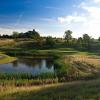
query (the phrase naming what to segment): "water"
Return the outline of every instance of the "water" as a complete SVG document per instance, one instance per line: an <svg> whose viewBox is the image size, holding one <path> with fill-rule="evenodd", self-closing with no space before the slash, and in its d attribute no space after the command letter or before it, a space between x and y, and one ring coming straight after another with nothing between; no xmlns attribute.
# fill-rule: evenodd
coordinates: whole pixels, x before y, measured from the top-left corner
<svg viewBox="0 0 100 100"><path fill-rule="evenodd" d="M11 63L5 64L1 64L0 67L0 72L11 73L11 72L14 73L26 73L37 74L50 72L54 72L54 65L52 61L51 60L43 59L31 59L19 58L18 60Z"/></svg>

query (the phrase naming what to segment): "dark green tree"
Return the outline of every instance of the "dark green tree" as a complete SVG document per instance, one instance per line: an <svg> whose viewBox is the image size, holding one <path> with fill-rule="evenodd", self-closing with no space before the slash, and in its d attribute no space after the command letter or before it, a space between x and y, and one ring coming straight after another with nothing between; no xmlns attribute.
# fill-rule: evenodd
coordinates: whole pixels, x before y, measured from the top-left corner
<svg viewBox="0 0 100 100"><path fill-rule="evenodd" d="M87 34L83 34L83 44L85 48L89 50L90 49L91 41L91 37Z"/></svg>
<svg viewBox="0 0 100 100"><path fill-rule="evenodd" d="M50 36L46 38L46 42L45 43L47 47L54 47L55 45L55 40Z"/></svg>
<svg viewBox="0 0 100 100"><path fill-rule="evenodd" d="M83 49L83 38L81 37L79 37L77 41L77 45L78 49Z"/></svg>
<svg viewBox="0 0 100 100"><path fill-rule="evenodd" d="M71 41L72 37L72 31L68 30L66 32L65 30L64 39L65 37L65 42L67 46L70 46Z"/></svg>
<svg viewBox="0 0 100 100"><path fill-rule="evenodd" d="M12 35L12 38L16 39L17 37L18 39L19 33L15 31L14 31Z"/></svg>
<svg viewBox="0 0 100 100"><path fill-rule="evenodd" d="M100 41L100 37L99 36L98 41Z"/></svg>

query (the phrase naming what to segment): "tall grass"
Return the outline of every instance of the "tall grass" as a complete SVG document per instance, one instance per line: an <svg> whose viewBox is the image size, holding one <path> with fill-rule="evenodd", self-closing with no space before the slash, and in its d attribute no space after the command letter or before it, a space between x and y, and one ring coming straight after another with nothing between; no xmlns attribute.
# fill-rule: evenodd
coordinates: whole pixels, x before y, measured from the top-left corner
<svg viewBox="0 0 100 100"><path fill-rule="evenodd" d="M27 85L28 86L33 85L37 85L48 84L57 83L58 82L58 78L57 78L56 74L52 73L43 73L39 75L35 75L28 73L0 73L0 85L3 86L9 85L10 87L10 85L19 86L26 86Z"/></svg>
<svg viewBox="0 0 100 100"><path fill-rule="evenodd" d="M100 77L100 71L96 65L92 64L94 62L90 63L91 58L90 61L88 57L88 60L86 60L86 57L84 58L85 60L83 60L83 55L81 59L76 56L76 58L73 58L73 56L69 56L69 55L67 56L62 56L58 58L54 61L55 69L56 72L60 82L72 81L77 80L87 80L94 79ZM95 58L94 60L96 60ZM87 62L89 61L89 63ZM93 61L93 58L92 59ZM80 60L77 60L78 59Z"/></svg>

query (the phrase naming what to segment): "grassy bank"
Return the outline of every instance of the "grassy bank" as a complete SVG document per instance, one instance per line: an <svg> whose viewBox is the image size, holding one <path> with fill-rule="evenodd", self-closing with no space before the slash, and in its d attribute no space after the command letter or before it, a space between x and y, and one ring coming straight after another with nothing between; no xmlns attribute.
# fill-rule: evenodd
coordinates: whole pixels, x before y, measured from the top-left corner
<svg viewBox="0 0 100 100"><path fill-rule="evenodd" d="M29 50L13 49L4 49L3 47L3 51L5 51L5 53L13 56L15 55L27 58L36 58L34 59L43 58L50 58L54 60L54 66L56 77L58 78L58 82L65 82L69 81L89 79L89 80L92 79L99 77L100 70L98 66L99 66L100 59L99 59L100 57L95 55L92 53L76 51L76 50L68 48L51 49L45 50ZM15 76L16 78L16 75ZM46 75L45 76L46 78Z"/></svg>
<svg viewBox="0 0 100 100"><path fill-rule="evenodd" d="M38 52L42 52L41 54L39 53L37 54L38 56L35 55L35 57L33 56L24 56L27 57L32 58L32 57L34 58L39 57L39 54L42 55L44 54L48 56L49 58L48 54L49 55L54 59L54 67L55 73L45 73L38 75L33 75L29 73L8 73L10 74L4 73L0 73L0 80L1 80L0 84L6 86L11 84L15 86L24 86L28 85L27 86L46 84L58 83L65 82L69 82L69 81L71 82L81 80L91 80L96 79L100 77L100 69L97 67L99 62L100 61L99 56L90 55L90 54L85 52L83 53L84 52L75 53L71 51L72 52L68 53L69 51L67 53L59 52L61 53L54 52L56 51L48 52L46 50L46 54L45 52L41 50L42 51L36 51ZM45 57L44 55L43 57ZM91 62L92 60L92 64Z"/></svg>
<svg viewBox="0 0 100 100"><path fill-rule="evenodd" d="M59 78L60 82L72 81L77 80L89 80L93 79L98 78L100 77L100 62L99 64L100 60L100 57L91 53L83 52L78 52L70 55L66 54L68 55L57 56L59 57L54 61L55 66L55 70L57 74L57 75Z"/></svg>
<svg viewBox="0 0 100 100"><path fill-rule="evenodd" d="M56 73L46 73L39 75L35 75L24 73L16 73L18 74L12 73L8 73L10 74L4 73L0 73L0 90L1 94L0 95L0 99L17 100L23 100L21 99L29 100L33 99L38 100L62 100L66 99L71 100L91 100L99 99L100 97L99 90L100 92L100 67L99 69L100 63L100 58L99 56L92 53L84 52L80 52L75 50L62 48L58 48L60 49L39 50L33 50L9 49L3 49L3 52L4 50L6 54L14 56L18 55L19 56L23 56L27 58L46 58L50 57L55 60L54 61L55 68L54 66L55 72Z"/></svg>
<svg viewBox="0 0 100 100"><path fill-rule="evenodd" d="M2 53L0 53L0 64L3 64L15 61L17 58L15 57L11 57Z"/></svg>

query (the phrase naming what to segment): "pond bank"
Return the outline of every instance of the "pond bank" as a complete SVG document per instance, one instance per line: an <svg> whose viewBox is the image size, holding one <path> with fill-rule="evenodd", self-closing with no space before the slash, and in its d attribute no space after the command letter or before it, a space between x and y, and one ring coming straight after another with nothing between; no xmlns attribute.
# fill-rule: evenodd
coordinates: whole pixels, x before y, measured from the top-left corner
<svg viewBox="0 0 100 100"><path fill-rule="evenodd" d="M12 56L20 56L26 58L38 59L45 58L49 59L52 58L54 63L54 69L56 77L52 75L54 80L55 79L57 78L59 83L60 82L66 82L70 81L83 80L88 80L98 78L99 72L95 72L92 70L97 70L95 66L91 64L88 63L88 62L76 61L72 60L74 55L75 55L75 53L77 58L79 54L80 55L83 57L88 55L90 54L86 52L66 51L66 52L62 50L58 50L61 52L57 52L57 50L5 50L5 53ZM48 79L47 74L43 76L46 76L44 77ZM40 81L44 78L42 76L39 81ZM52 80L52 78L50 77L48 78ZM33 79L33 77L30 78ZM21 72L20 75L22 74ZM29 76L31 76L30 74ZM40 76L39 74L38 76ZM26 74L27 76L27 73Z"/></svg>
<svg viewBox="0 0 100 100"><path fill-rule="evenodd" d="M3 64L12 62L16 60L18 59L15 57L11 57L7 55L0 53L0 64Z"/></svg>

